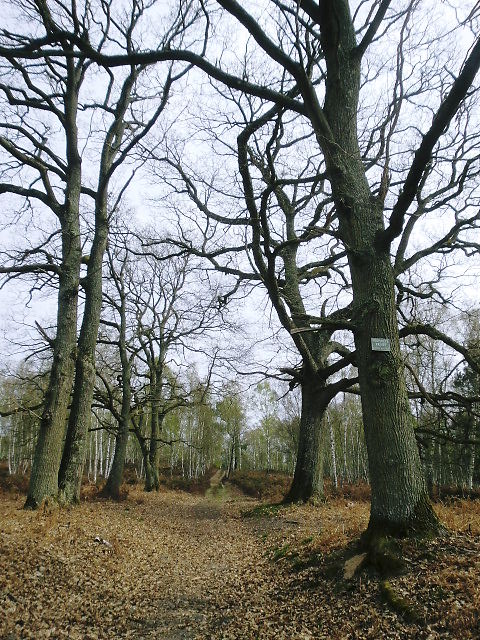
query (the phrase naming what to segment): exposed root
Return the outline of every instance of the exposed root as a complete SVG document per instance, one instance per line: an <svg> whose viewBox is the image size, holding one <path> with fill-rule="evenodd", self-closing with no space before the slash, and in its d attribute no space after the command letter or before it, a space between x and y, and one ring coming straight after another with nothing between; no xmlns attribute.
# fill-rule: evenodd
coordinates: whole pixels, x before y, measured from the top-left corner
<svg viewBox="0 0 480 640"><path fill-rule="evenodd" d="M383 580L380 584L380 592L382 597L392 610L403 616L408 622L417 622L421 620L422 616L419 610L414 603L396 592L388 580Z"/></svg>

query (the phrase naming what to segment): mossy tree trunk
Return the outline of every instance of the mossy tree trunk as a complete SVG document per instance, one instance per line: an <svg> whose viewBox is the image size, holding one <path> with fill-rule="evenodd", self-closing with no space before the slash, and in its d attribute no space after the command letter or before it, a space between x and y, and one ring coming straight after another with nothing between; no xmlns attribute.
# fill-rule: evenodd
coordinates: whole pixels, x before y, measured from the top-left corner
<svg viewBox="0 0 480 640"><path fill-rule="evenodd" d="M112 463L107 481L103 490L105 496L118 500L120 497L120 491L123 479L130 426L131 398L131 390L129 385L126 390L123 391L121 415L115 441L115 450Z"/></svg>
<svg viewBox="0 0 480 640"><path fill-rule="evenodd" d="M125 153L120 151L126 126L125 116L131 101L132 92L140 69L133 66L123 84L118 101L113 111L114 117L106 133L103 144L95 196L95 219L94 236L88 262L85 284L85 306L78 344L72 405L70 413L64 450L59 473L59 489L61 500L68 503L79 501L81 483L86 454L87 436L91 420L91 408L96 375L95 364L95 352L102 306L103 260L107 244L109 227L108 190L113 173L126 157Z"/></svg>
<svg viewBox="0 0 480 640"><path fill-rule="evenodd" d="M25 508L37 508L45 498L56 496L58 491L58 476L64 441L68 408L73 382L76 350L78 289L81 254L78 214L71 216L69 222L64 224L68 229L62 233L62 244L64 248L64 258L62 262L62 271L59 280L57 327L53 353L53 359L33 462Z"/></svg>
<svg viewBox="0 0 480 640"><path fill-rule="evenodd" d="M321 4L319 14L321 41L327 68L326 91L323 110L318 104L317 97L309 83L304 84L304 95L309 114L325 156L329 178L340 224L340 232L347 251L352 280L354 337L361 392L363 419L368 456L372 498L369 531L404 532L413 529L435 531L439 525L428 498L413 427L413 417L410 410L400 349L395 294L394 275L389 253L390 244L381 240L384 233L383 200L372 195L367 180L358 144L357 119L361 58L356 47L356 38L348 3L344 0L330 0ZM372 350L371 338L387 338L390 342L390 351L380 352Z"/></svg>
<svg viewBox="0 0 480 640"><path fill-rule="evenodd" d="M372 508L369 530L405 531L410 530L438 530L439 525L428 498L413 429L413 417L409 407L400 349L395 301L395 280L389 252L392 242L404 232L407 213L428 173L435 146L467 97L480 65L480 38L475 41L449 91L445 93L428 129L411 159L409 167L386 226L384 220L384 202L389 189L389 149L382 150L381 155L385 161L380 187L376 195L371 191L361 153L357 128L362 58L372 43L386 33L393 23L384 20L392 9L390 0L381 0L372 11L358 41L348 0L307 1L279 7L281 19L289 21L291 13L299 12L302 18L296 22L298 42L287 50L268 35L257 20L237 0L217 0L218 4L240 23L269 57L292 79L292 91L281 94L236 78L234 84L231 77L218 68L206 70L230 87L272 100L277 107L292 109L309 120L323 155L339 225L339 235L345 247L351 272L354 308L351 327L354 331L357 361L362 395L362 405L372 487ZM380 146L385 143L384 131L395 130L397 114L396 98L379 134ZM252 211L252 232L254 239L260 216L252 207L253 193L251 179L246 182L247 205ZM387 353L372 352L371 338L390 339L391 349ZM243 177L247 160L245 152L238 163ZM416 5L410 3L404 17L408 22ZM402 243L408 244L408 234L402 236ZM291 100L292 96L301 96L301 101ZM398 68L398 80L404 71ZM372 130L370 142L376 137Z"/></svg>
<svg viewBox="0 0 480 640"><path fill-rule="evenodd" d="M304 227L299 227L298 218L302 206L297 203L287 187L281 185L272 166L275 158L270 157L270 151L265 151L265 158L256 157L255 161L251 160L250 145L257 146L250 141L267 121L278 117L277 109L273 109L247 125L237 139L238 162L252 233L252 253L254 261L273 306L284 329L289 333L302 362L301 368L283 370L293 376L292 384L300 385L302 397L299 440L293 482L285 501L306 501L323 496L323 454L320 443L323 418L330 401L339 392L348 388L353 382L345 377L332 385L327 382L330 375L329 356L340 349L342 358L347 354L331 340L334 330L328 325L321 327L312 324L304 300L305 290L307 300L309 295L305 285L317 277L330 278L330 269L335 263L335 258L329 254L325 260L313 263L304 263L304 256L298 251L305 240ZM278 232L274 225L275 216L269 217L264 210L271 194L276 198L271 207L280 210L283 216L282 231L285 240L279 244L274 238ZM266 188L258 195L259 207L255 202L252 164L260 171ZM350 313L348 308L335 310L327 319L346 320ZM345 359L335 370L336 375L350 363Z"/></svg>
<svg viewBox="0 0 480 640"><path fill-rule="evenodd" d="M59 473L59 488L61 500L68 503L78 501L80 497L80 489L86 452L87 436L91 421L91 407L96 374L95 365L95 351L99 325L102 302L102 263L108 235L108 223L105 215L102 220L97 220L94 240L89 259L85 289L85 309L78 343L77 356L75 368L75 381L72 401L64 450Z"/></svg>
<svg viewBox="0 0 480 640"><path fill-rule="evenodd" d="M72 58L66 62L66 72L63 122L65 131L67 160L65 198L63 205L55 206L61 227L62 249L62 260L59 278L56 336L53 342L53 359L34 457L25 508L37 508L45 498L58 495L58 472L62 455L69 401L72 390L76 354L78 293L81 261L81 246L79 216L79 209L81 189L81 159L78 147L78 133L77 124L78 98L83 72L81 64L75 64Z"/></svg>
<svg viewBox="0 0 480 640"><path fill-rule="evenodd" d="M372 490L371 511L369 529L397 533L412 531L434 531L439 524L430 504L414 430L414 420L410 409L400 348L394 294L393 274L389 256L373 252L368 258L352 256L351 268L356 298L355 302L354 319L356 326L355 335L364 427L369 464L369 473ZM391 350L384 352L372 350L371 338L389 338Z"/></svg>
<svg viewBox="0 0 480 640"><path fill-rule="evenodd" d="M159 477L159 441L163 419L163 418L158 409L159 397L152 400L150 416L151 423L150 430L150 441L148 455L148 462L146 466L147 475L146 476L145 491L159 490L160 486Z"/></svg>
<svg viewBox="0 0 480 640"><path fill-rule="evenodd" d="M118 500L120 496L120 489L122 484L131 419L131 406L132 398L131 377L132 361L133 355L129 355L127 347L127 311L126 307L127 297L123 278L128 277L127 267L128 261L128 253L125 249L125 254L120 267L119 273L116 272L113 257L109 254L110 273L118 293L118 300L113 303L119 315L120 322L118 328L119 334L118 343L121 367L122 404L118 424L118 429L115 441L115 451L109 475L103 491L105 496Z"/></svg>

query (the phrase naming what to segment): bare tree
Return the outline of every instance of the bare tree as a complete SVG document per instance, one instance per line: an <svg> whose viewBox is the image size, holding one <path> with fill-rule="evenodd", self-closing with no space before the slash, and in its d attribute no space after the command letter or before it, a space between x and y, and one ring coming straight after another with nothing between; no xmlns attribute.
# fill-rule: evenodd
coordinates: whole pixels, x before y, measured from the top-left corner
<svg viewBox="0 0 480 640"><path fill-rule="evenodd" d="M78 500L95 374L95 348L101 304L103 257L108 237L109 219L134 176L133 149L152 128L166 107L172 85L186 73L186 66L176 69L174 63L168 64L164 78L150 77L156 84L155 104L148 103L151 87L145 73L145 65L132 64L126 72L97 71L82 55L76 60L79 40L88 41L98 52L121 41L125 52L133 51L137 30L142 27L146 5L134 1L128 14L114 15L110 3L86 4L81 11L67 3L26 2L18 5L19 12L29 19L14 24L17 31L3 31L2 51L5 61L3 91L5 99L16 119L15 123L5 120L3 127L10 136L2 138L2 148L13 158L6 166L6 175L24 174L29 185L3 183L2 192L16 194L31 204L36 201L52 209L61 224L62 254L60 263L49 253L46 241L20 254L7 270L9 274L54 273L60 277L59 302L51 381L26 506L36 507L45 497L56 494L58 478L62 500ZM77 349L76 343L78 291L82 258L80 210L93 208L94 213L85 261L87 268L81 282L86 297ZM189 13L186 5L170 15L162 26L163 48L182 43L185 31L195 22L198 12ZM33 49L44 39L61 43L56 56L44 55L35 63L29 63L16 50L17 45ZM59 472L58 463L64 436L68 401L72 388L73 362L75 366L74 389L65 445ZM52 123L60 122L58 145L66 144L65 160L58 152ZM97 172L89 166L82 174L82 157L87 151L97 164ZM114 174L118 180L113 194L112 181ZM37 126L41 114L47 124ZM32 261L32 256L43 258L43 263ZM58 201L63 189L65 202Z"/></svg>
<svg viewBox="0 0 480 640"><path fill-rule="evenodd" d="M325 178L312 158L312 136L302 130L288 132L293 118L275 106L256 118L260 105L250 99L243 101L232 97L232 101L241 119L236 124L237 138L229 142L228 131L232 129L232 117L219 129L220 114L208 133L215 143L221 142L223 160L226 154L232 154L237 165L233 180L218 180L218 168L212 169L213 176L195 174L173 149L165 157L152 159L168 168L157 166L155 170L172 188L172 198L178 195L178 226L181 231L180 237L169 239L179 250L205 257L213 268L235 280L225 300L245 286L263 285L281 324L291 338L301 364L294 367L283 367L282 374L290 378L291 386L300 385L302 396L301 422L294 478L286 501L305 501L323 496L323 476L321 428L327 406L334 396L358 381L356 377L338 377L354 359L353 349L333 337L335 333L350 326L351 312L346 252L340 245L337 220L332 214L332 199L325 189ZM185 215L183 197L185 192L196 207L195 233L191 233L192 223ZM233 198L237 200L236 210L227 214ZM321 316L316 315L320 300Z"/></svg>
<svg viewBox="0 0 480 640"><path fill-rule="evenodd" d="M347 0L330 0L319 5L308 0L297 3L271 0L273 28L264 27L265 13L260 8L261 16L250 13L234 0L218 0L218 4L250 35L260 50L277 69L279 81L273 87L250 81L248 76L231 74L191 50L159 53L152 50L129 58L112 55L108 60L111 65L124 64L129 60L154 62L167 58L192 62L228 87L269 100L278 106L298 113L309 122L323 157L339 227L340 236L346 250L352 281L353 301L352 318L362 398L363 418L369 459L372 500L369 533L373 535L380 531L438 530L438 521L429 503L415 439L400 348L395 295L395 269L389 254L397 237L407 241L417 218L411 208L419 191L427 180L437 144L467 99L480 63L480 41L474 40L465 60L443 74L438 69L421 77L425 82L416 95L427 95L432 124L425 123L425 113L420 109L421 137L417 134L405 144L399 116L405 106L415 107L410 97L403 94L405 74L403 67L402 42L417 18L417 4L411 1L398 10L391 8L388 0L373 3L368 11L362 2L353 16ZM358 128L361 113L359 101L368 67L365 63L371 52L386 56L380 45L392 33L400 45L392 101L382 125L370 129L370 151ZM477 20L478 6L472 3L456 21L459 30ZM401 169L394 184L390 184L390 166L398 155ZM372 339L385 339L387 351L372 350ZM393 149L394 133L399 146ZM435 33L430 42L439 40Z"/></svg>
<svg viewBox="0 0 480 640"><path fill-rule="evenodd" d="M101 369L97 372L106 391L104 403L114 414L119 423L114 463L105 490L108 495L115 497L119 491L128 434L132 429L138 441L144 458L146 477L146 490L159 489L158 460L161 445L171 444L163 433L163 423L167 416L178 409L195 405L202 402L209 390L209 382L218 350L213 338L224 325L224 320L218 311L217 289L208 290L200 279L201 271L193 258L167 258L151 247L144 253L137 237L126 232L114 234L109 252L111 286L106 289L100 343L115 345L121 367L118 385L113 386L110 379L116 375L105 376ZM197 390L195 378L189 381L187 355L201 354L208 366L207 381L200 385L201 393ZM117 389L121 390L119 401Z"/></svg>
<svg viewBox="0 0 480 640"><path fill-rule="evenodd" d="M104 494L111 498L118 499L123 478L124 467L131 422L132 398L133 394L132 383L132 369L136 353L133 338L129 333L129 320L131 309L128 299L129 283L133 280L129 263L129 254L125 235L117 234L115 244L111 241L108 250L108 267L107 286L103 293L104 305L110 308L111 312L108 316L101 319L102 326L114 332L113 344L117 347L118 355L120 362L120 375L116 366L113 374L117 374L120 383L121 397L119 410L112 396L113 392L108 382L104 382L104 386L109 393L107 406L118 422L113 460L104 490ZM112 344L112 339L105 339L101 330L98 342ZM104 370L100 374L104 381ZM104 368L100 365L97 369L98 376L98 369Z"/></svg>
<svg viewBox="0 0 480 640"><path fill-rule="evenodd" d="M214 64L196 47L164 51L153 50L123 55L121 51L105 57L86 42L79 43L84 54L105 65L145 64L166 60L181 60L192 63L229 88L273 103L276 107L298 113L310 126L321 154L338 222L339 236L346 251L352 283L353 302L350 328L354 334L372 491L372 503L369 533L438 530L438 521L430 505L416 445L401 353L396 300L397 275L406 271L409 260L406 249L419 220L427 221L430 205L416 208L419 194L433 185L439 197L445 189L449 197L434 201L441 213L449 209L459 188L461 192L476 170L464 154L453 186L444 172L434 172L446 157L438 152L446 131L459 121L469 130L477 124L461 110L475 98L472 88L480 61L480 41L473 38L479 9L476 3L464 7L462 13L448 15L456 22L452 30L426 37L416 1L393 8L389 0L358 4L353 15L348 0L329 0L318 5L310 0L298 3L270 0L272 23L263 6L247 11L235 0L219 0L211 6L224 9L209 18L230 16L256 44L256 53L277 70L276 82L265 84L249 77L244 68L237 74L226 71L218 64ZM416 259L453 246L466 251L473 245L463 232L479 220L467 206L443 235L419 254L410 255ZM373 60L393 61L397 71L386 93L391 97L383 110L365 98L372 85L367 81L380 72ZM472 44L463 61L437 59L437 64L425 64L430 47L441 53L442 42L453 33L463 34ZM409 67L405 61L405 43L419 25L419 55ZM48 38L26 52L34 58L57 45L55 38ZM430 328L408 327L406 332L431 332ZM398 241L397 266L391 255ZM463 147L461 134L452 153ZM365 114L366 101L374 108Z"/></svg>
<svg viewBox="0 0 480 640"><path fill-rule="evenodd" d="M80 210L82 164L77 123L79 95L87 72L91 64L83 59L77 61L64 55L72 49L70 43L63 41L58 55L32 64L14 53L15 45L32 40L38 27L51 24L48 10L38 11L34 3L17 3L23 25L21 33L2 32L3 55L2 68L2 135L0 139L3 155L1 193L17 196L19 214L28 214L39 206L51 210L58 221L59 229L31 247L12 255L1 271L11 277L32 273L58 276L58 302L56 335L51 341L53 356L49 381L35 454L26 506L35 507L47 496L56 495L58 470L62 450L68 404L72 386L76 348L77 306L81 259ZM58 260L53 242L59 237L61 246L61 256ZM80 33L86 27L79 20L76 27Z"/></svg>

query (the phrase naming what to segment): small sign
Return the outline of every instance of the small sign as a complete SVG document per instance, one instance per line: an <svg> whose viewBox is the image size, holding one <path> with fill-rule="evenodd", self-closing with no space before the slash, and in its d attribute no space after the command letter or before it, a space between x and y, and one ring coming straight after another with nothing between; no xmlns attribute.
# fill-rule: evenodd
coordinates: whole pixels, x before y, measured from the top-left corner
<svg viewBox="0 0 480 640"><path fill-rule="evenodd" d="M391 350L390 340L386 338L371 338L371 347L373 351L377 351L388 352Z"/></svg>

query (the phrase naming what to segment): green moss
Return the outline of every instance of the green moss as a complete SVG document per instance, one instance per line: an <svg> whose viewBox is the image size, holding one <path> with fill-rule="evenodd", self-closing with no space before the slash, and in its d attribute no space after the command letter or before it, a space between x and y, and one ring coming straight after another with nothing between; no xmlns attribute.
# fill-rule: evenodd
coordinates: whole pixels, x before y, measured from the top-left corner
<svg viewBox="0 0 480 640"><path fill-rule="evenodd" d="M368 557L368 563L382 575L387 576L397 574L405 569L405 564L401 553L401 549L397 541L390 537L381 535L370 538L367 549Z"/></svg>
<svg viewBox="0 0 480 640"><path fill-rule="evenodd" d="M394 589L388 580L383 580L380 585L380 590L382 597L392 610L403 616L407 620L413 622L418 622L422 617L416 605L406 598L398 594Z"/></svg>
<svg viewBox="0 0 480 640"><path fill-rule="evenodd" d="M242 512L243 517L250 518L262 518L275 517L284 507L284 505L280 503L281 504L262 504L258 505L252 509Z"/></svg>
<svg viewBox="0 0 480 640"><path fill-rule="evenodd" d="M420 540L429 540L433 539L439 535L444 535L446 530L439 520L426 493L420 497L417 504L408 518L403 521L386 521L376 518L371 517L368 528L362 536L362 542L364 547L369 547L375 544L377 540L383 538L394 539L406 538Z"/></svg>
<svg viewBox="0 0 480 640"><path fill-rule="evenodd" d="M290 550L290 544L283 545L285 546L275 548L273 553L273 557L272 558L274 562L278 562L278 561L286 556Z"/></svg>
<svg viewBox="0 0 480 640"><path fill-rule="evenodd" d="M369 384L374 387L379 387L389 383L395 380L398 374L397 368L396 364L390 354L379 352L381 355L377 354L376 359L370 363L368 368L369 374Z"/></svg>

